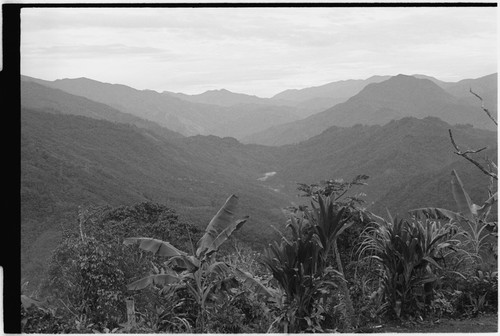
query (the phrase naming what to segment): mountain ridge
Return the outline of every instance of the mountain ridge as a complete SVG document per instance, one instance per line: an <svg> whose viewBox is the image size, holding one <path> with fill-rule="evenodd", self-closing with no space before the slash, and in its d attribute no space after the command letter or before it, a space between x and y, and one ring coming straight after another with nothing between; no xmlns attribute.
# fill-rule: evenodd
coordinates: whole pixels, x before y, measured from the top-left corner
<svg viewBox="0 0 500 336"><path fill-rule="evenodd" d="M88 117L133 125L151 131L157 135L170 139L184 137L181 134L159 125L153 122L115 109L107 105L90 100L84 97L73 95L61 90L50 88L33 81L29 81L21 80L21 105L25 107L37 110L51 111L54 113L59 113L86 116Z"/></svg>
<svg viewBox="0 0 500 336"><path fill-rule="evenodd" d="M351 126L358 123L370 125L386 123L393 119L398 119L409 116L416 116L422 118L428 116L435 116L452 124L461 123L470 123L476 126L488 129L493 129L494 125L478 111L478 106L474 107L447 92L428 79L420 79L405 75L398 75L379 83L372 83L367 85L357 94L350 98L346 102L338 104L331 108L303 119L285 124L275 126L264 131L243 138L244 143L256 143L268 145L282 145L300 142L320 133L331 126Z"/></svg>
<svg viewBox="0 0 500 336"><path fill-rule="evenodd" d="M82 79L62 79L51 82L23 76L23 81L34 81L39 84L48 87L61 90L74 95L83 97L140 118L155 122L162 126L186 136L200 134L204 135L211 134L222 136L234 136L240 138L251 133L259 131L270 125L279 124L299 118L293 114L293 108L270 105L248 104L240 104L236 106L222 106L190 102L168 94L162 94L152 90L137 90L126 85L105 83L86 78ZM240 118L245 121L238 122Z"/></svg>

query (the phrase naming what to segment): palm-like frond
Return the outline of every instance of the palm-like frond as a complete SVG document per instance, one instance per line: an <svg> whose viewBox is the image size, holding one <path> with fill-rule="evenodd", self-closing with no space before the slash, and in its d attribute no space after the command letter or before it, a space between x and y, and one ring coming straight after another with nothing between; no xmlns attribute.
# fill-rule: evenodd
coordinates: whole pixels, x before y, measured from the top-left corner
<svg viewBox="0 0 500 336"><path fill-rule="evenodd" d="M409 221L402 219L394 219L393 222L374 223L362 233L363 240L358 251L360 256L374 261L380 264L383 268L382 280L385 294L397 314L401 313L400 308L404 311L410 307L416 296L412 294L415 288L437 280L435 270L441 269L441 262L447 251L452 249L458 242L453 236L454 225L449 223L443 224L437 221L427 219L423 220L414 219Z"/></svg>

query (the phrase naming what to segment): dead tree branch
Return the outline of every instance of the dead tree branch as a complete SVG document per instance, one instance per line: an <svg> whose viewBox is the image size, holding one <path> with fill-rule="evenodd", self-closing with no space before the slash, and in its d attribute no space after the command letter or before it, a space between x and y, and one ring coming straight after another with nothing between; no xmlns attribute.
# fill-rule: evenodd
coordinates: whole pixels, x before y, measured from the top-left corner
<svg viewBox="0 0 500 336"><path fill-rule="evenodd" d="M498 180L497 174L492 171L493 170L488 170L480 163L474 159L469 156L469 154L476 154L488 148L484 147L480 149L476 150L467 150L463 151L459 148L454 139L453 136L451 129L449 129L449 135L452 143L455 149L455 154L461 156L476 166L485 174L496 180Z"/></svg>
<svg viewBox="0 0 500 336"><path fill-rule="evenodd" d="M482 109L495 124L496 125L498 125L497 122L490 112L484 105L484 103L483 98L474 92L473 92L471 88L470 89L470 93L471 93L478 98L481 102L481 107Z"/></svg>

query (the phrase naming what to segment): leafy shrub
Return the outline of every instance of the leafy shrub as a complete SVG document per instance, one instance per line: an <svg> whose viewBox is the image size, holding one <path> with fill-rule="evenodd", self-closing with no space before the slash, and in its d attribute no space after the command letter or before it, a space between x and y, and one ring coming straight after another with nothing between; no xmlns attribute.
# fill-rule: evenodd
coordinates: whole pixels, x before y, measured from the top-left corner
<svg viewBox="0 0 500 336"><path fill-rule="evenodd" d="M476 315L481 312L496 312L498 309L498 273L495 271L486 271L476 270L474 273L467 276L460 282L458 287L460 294L456 301L456 310L459 315Z"/></svg>
<svg viewBox="0 0 500 336"><path fill-rule="evenodd" d="M21 333L44 333L48 334L59 333L68 333L67 323L60 317L55 315L54 311L50 311L45 309L41 309L33 305L29 308L21 307Z"/></svg>
<svg viewBox="0 0 500 336"><path fill-rule="evenodd" d="M189 255L168 242L153 238L135 237L124 239L124 245L133 245L138 243L140 248L162 257L168 257L160 273L155 268L155 273L139 279L131 283L126 287L130 290L140 290L154 286L158 286L175 291L179 289L186 289L196 303L198 310L196 321L196 331L205 332L208 321L207 315L211 301L217 300L219 295L223 295L237 283L228 264L215 260L215 256L222 244L228 240L234 232L240 229L248 217L237 220L233 220L235 210L238 203L238 196L231 195L206 227L204 234L198 242L196 252L193 247L193 255Z"/></svg>
<svg viewBox="0 0 500 336"><path fill-rule="evenodd" d="M372 322L380 322L379 314L378 314L383 303L379 292L380 286L380 278L373 274L372 265L368 262L361 260L351 267L353 270L348 270L351 275L349 278L349 288L357 321L359 326L362 326Z"/></svg>
<svg viewBox="0 0 500 336"><path fill-rule="evenodd" d="M431 316L435 318L450 317L454 317L456 314L456 308L454 304L458 300L458 296L461 295L461 291L455 291L451 292L445 291L436 291L433 299L430 304L429 308L429 312Z"/></svg>
<svg viewBox="0 0 500 336"><path fill-rule="evenodd" d="M388 312L397 315L395 316L422 314L432 299L433 287L439 281L438 271L442 268L439 263L443 261L448 253L453 253L453 226L429 220L422 221L414 219L408 220L403 219L387 221L381 219L363 232L364 240L359 252L367 259L374 261L378 266L382 282L383 296L389 308Z"/></svg>
<svg viewBox="0 0 500 336"><path fill-rule="evenodd" d="M182 244L187 244L189 235L195 239L200 236L200 231L190 224L180 222L174 211L162 205L151 203L141 203L133 206L115 208L103 207L80 210L78 227L65 233L63 240L54 251L47 278L44 283L43 294L54 298L60 306L78 317L78 327L82 327L85 323L92 324L94 329L100 331L117 329L126 317L125 298L134 297L138 314L149 317L157 316L157 307L164 305L169 298L159 295L156 289L148 289L139 296L129 292L126 286L127 279L141 275L161 266L160 261L155 256L143 254L138 251L132 252L122 244L124 236L130 234L137 235L143 232L152 232L155 236L175 240Z"/></svg>
<svg viewBox="0 0 500 336"><path fill-rule="evenodd" d="M480 206L473 203L456 171L453 169L451 182L452 192L458 212L440 208L423 208L411 210L409 213L416 217L422 217L437 220L448 220L455 224L457 229L456 237L462 242L458 247L459 252L456 256L459 262L464 262L469 265L462 265L467 269L479 263L486 267L497 266L497 223L490 219L491 210L493 206L497 201L497 194L488 189L489 198Z"/></svg>
<svg viewBox="0 0 500 336"><path fill-rule="evenodd" d="M64 241L55 252L54 263L60 267L50 269L52 270L49 286L52 288L51 293L56 297L67 302L74 314L87 316L91 322L103 327L112 328L117 327L120 320L125 314L125 308L124 301L126 289L124 285L125 277L120 265L123 260L118 258L110 246L102 244L94 238L88 237L84 240L70 239Z"/></svg>
<svg viewBox="0 0 500 336"><path fill-rule="evenodd" d="M207 324L207 330L213 333L245 333L244 322L245 316L241 310L237 307L232 304L228 303L216 308L214 312L210 314Z"/></svg>
<svg viewBox="0 0 500 336"><path fill-rule="evenodd" d="M270 316L266 313L267 309L264 302L260 301L256 296L251 293L245 291L240 295L236 295L232 300L231 304L240 310L244 317L243 322L244 327L243 332L248 333L266 333L271 322Z"/></svg>

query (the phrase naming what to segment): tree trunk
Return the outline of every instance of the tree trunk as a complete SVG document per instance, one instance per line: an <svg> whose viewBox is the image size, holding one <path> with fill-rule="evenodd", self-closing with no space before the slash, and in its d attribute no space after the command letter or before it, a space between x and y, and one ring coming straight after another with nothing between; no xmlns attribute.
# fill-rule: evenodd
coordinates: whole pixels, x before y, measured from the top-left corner
<svg viewBox="0 0 500 336"><path fill-rule="evenodd" d="M127 322L129 327L132 328L134 327L136 323L135 310L135 304L133 298L129 298L131 299L126 299L127 315Z"/></svg>

